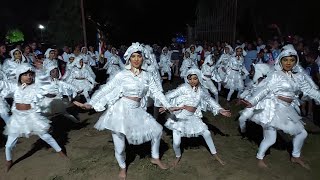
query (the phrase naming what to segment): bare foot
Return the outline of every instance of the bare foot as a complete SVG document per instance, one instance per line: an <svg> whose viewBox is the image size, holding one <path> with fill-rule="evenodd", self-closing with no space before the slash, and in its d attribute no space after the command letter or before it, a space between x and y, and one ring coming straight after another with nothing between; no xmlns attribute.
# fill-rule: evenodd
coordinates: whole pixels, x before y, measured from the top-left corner
<svg viewBox="0 0 320 180"><path fill-rule="evenodd" d="M13 163L11 159L10 161L7 161L6 164L6 172L8 172L12 166Z"/></svg>
<svg viewBox="0 0 320 180"><path fill-rule="evenodd" d="M216 160L222 165L224 166L226 163L216 154L213 155Z"/></svg>
<svg viewBox="0 0 320 180"><path fill-rule="evenodd" d="M118 176L119 178L119 180L125 180L127 175L126 168L121 168L121 169Z"/></svg>
<svg viewBox="0 0 320 180"><path fill-rule="evenodd" d="M69 159L69 157L62 151L58 152L58 153L61 157Z"/></svg>
<svg viewBox="0 0 320 180"><path fill-rule="evenodd" d="M269 167L265 164L264 160L260 159L258 159L258 167L259 167L264 169Z"/></svg>
<svg viewBox="0 0 320 180"><path fill-rule="evenodd" d="M158 165L159 168L164 170L169 168L164 164L162 163L160 159L156 159L152 158L151 161L152 164L154 164Z"/></svg>
<svg viewBox="0 0 320 180"><path fill-rule="evenodd" d="M291 161L292 163L296 163L300 165L304 168L308 170L310 170L310 166L304 163L302 159L299 157L291 157Z"/></svg>
<svg viewBox="0 0 320 180"><path fill-rule="evenodd" d="M172 163L172 167L175 168L177 166L181 159L181 157L176 157L174 161Z"/></svg>
<svg viewBox="0 0 320 180"><path fill-rule="evenodd" d="M239 106L241 103L241 99L237 99L236 105Z"/></svg>

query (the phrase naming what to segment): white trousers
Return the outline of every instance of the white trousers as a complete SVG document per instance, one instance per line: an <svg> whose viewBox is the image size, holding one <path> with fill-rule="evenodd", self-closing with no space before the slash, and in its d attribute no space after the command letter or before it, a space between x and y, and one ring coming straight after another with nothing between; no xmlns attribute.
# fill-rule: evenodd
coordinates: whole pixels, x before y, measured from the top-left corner
<svg viewBox="0 0 320 180"><path fill-rule="evenodd" d="M172 68L173 70L173 74L176 76L180 75L179 74L179 60L171 60L171 61L173 64Z"/></svg>
<svg viewBox="0 0 320 180"><path fill-rule="evenodd" d="M260 144L258 152L256 157L258 158L256 159L263 159L265 155L265 152L276 142L277 134L277 130L271 127L269 128L265 128L263 131L263 135L264 137L261 143ZM294 136L293 141L293 147L292 156L295 157L300 157L302 147L306 138L308 134L307 134L306 130L304 130L298 134Z"/></svg>
<svg viewBox="0 0 320 180"><path fill-rule="evenodd" d="M167 72L161 71L161 76L164 76L165 73L169 74L168 75L168 80L170 81L172 77L172 75L171 71Z"/></svg>
<svg viewBox="0 0 320 180"><path fill-rule="evenodd" d="M87 90L83 90L83 94L86 100L86 102L89 102L90 100L90 96L88 91Z"/></svg>
<svg viewBox="0 0 320 180"><path fill-rule="evenodd" d="M219 98L218 93L218 91L213 82L210 78L204 77L206 78L203 78L205 86L206 86L209 91L215 95L215 100L218 102L219 101L218 96Z"/></svg>
<svg viewBox="0 0 320 180"><path fill-rule="evenodd" d="M227 96L227 101L230 101L231 97L235 90L234 89L230 89L230 90ZM242 93L239 89L238 91L237 98L239 98L241 93Z"/></svg>
<svg viewBox="0 0 320 180"><path fill-rule="evenodd" d="M9 135L7 139L7 141L5 147L6 160L8 161L12 160L12 154L11 152L15 146L17 142L18 138L17 136L13 136ZM61 148L56 141L50 134L46 133L42 135L39 135L39 137L53 148L56 152L60 152L61 150Z"/></svg>
<svg viewBox="0 0 320 180"><path fill-rule="evenodd" d="M125 135L124 135L120 133L112 132L112 136L114 144L115 156L117 161L119 165L122 169L126 168L126 164L125 159L126 161L125 144ZM151 142L151 154L152 158L157 159L159 159L159 149L160 145L161 135L159 135L158 138L152 139Z"/></svg>
<svg viewBox="0 0 320 180"><path fill-rule="evenodd" d="M254 109L252 108L245 108L242 112L239 118L239 124L241 132L244 133L246 130L246 121L251 118L252 118L253 114L254 116L254 111L253 113Z"/></svg>
<svg viewBox="0 0 320 180"><path fill-rule="evenodd" d="M10 116L9 117L8 113L2 113L1 115L0 113L0 117L4 120L5 124L7 124L9 120Z"/></svg>
<svg viewBox="0 0 320 180"><path fill-rule="evenodd" d="M181 157L181 151L180 147L181 141L181 136L178 130L173 130L173 147L175 154L177 158ZM209 130L205 130L202 135L205 141L209 148L211 154L213 154L213 155L217 153L216 150L215 146L212 139L211 134Z"/></svg>

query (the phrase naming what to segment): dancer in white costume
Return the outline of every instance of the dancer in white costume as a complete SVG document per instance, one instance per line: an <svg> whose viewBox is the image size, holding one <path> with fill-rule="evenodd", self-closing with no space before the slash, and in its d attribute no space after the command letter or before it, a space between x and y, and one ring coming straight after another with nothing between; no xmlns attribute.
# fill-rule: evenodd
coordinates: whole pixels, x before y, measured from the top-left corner
<svg viewBox="0 0 320 180"><path fill-rule="evenodd" d="M165 46L162 50L162 52L160 56L160 60L159 64L161 75L162 76L164 76L165 73L169 74L168 75L168 79L170 82L172 75L171 70L171 66L174 64L171 62L171 58L169 53L168 52L168 48L166 47Z"/></svg>
<svg viewBox="0 0 320 180"><path fill-rule="evenodd" d="M22 63L27 63L26 58L23 56L21 51L17 48L10 51L11 58L6 59L3 64L2 69L2 70L5 74L8 80L13 81L11 82L16 82L16 72L17 66L21 64Z"/></svg>
<svg viewBox="0 0 320 180"><path fill-rule="evenodd" d="M218 103L218 91L216 87L211 79L212 79L213 72L215 68L214 56L212 55L208 55L205 60L203 64L202 63L201 71L203 75L203 86L209 90L210 92L214 94L215 98L215 99Z"/></svg>
<svg viewBox="0 0 320 180"><path fill-rule="evenodd" d="M67 112L66 109L70 103L71 99L76 97L79 91L76 87L63 81L59 80L61 76L57 66L51 66L47 68L46 73L41 77L39 78L38 87L40 85L39 92L43 97L42 101L39 104L41 111L42 115L43 115L50 119L57 116L62 115L77 123L80 122L76 118ZM67 96L70 101L64 99L63 96Z"/></svg>
<svg viewBox="0 0 320 180"><path fill-rule="evenodd" d="M202 111L210 110L215 116L219 113L230 118L231 114L228 110L223 109L213 98L211 98L206 88L203 87L203 81L201 77L201 72L197 69L191 69L187 72L187 76L185 79L185 83L174 90L170 91L166 94L166 98L175 106L180 108L180 110L173 113L175 116L175 118L169 118L165 124L167 128L173 131L173 148L177 159L173 162L175 167L181 159L181 151L180 149L181 137L196 137L200 135L204 138L210 150L210 152L220 164L224 165L225 163L221 160L217 154L210 132L206 124L201 120L202 116L201 110Z"/></svg>
<svg viewBox="0 0 320 180"><path fill-rule="evenodd" d="M198 68L198 66L190 57L190 52L188 51L187 50L184 54L184 61L183 59L182 64L180 68L180 76L183 80L186 76L187 71L191 68Z"/></svg>
<svg viewBox="0 0 320 180"><path fill-rule="evenodd" d="M225 79L226 75L226 71L227 65L229 62L231 58L231 54L233 54L233 50L231 46L230 45L226 45L224 48L223 54L220 57L216 64L217 68L217 70L219 78L218 87L218 91L221 91L221 86L223 82Z"/></svg>
<svg viewBox="0 0 320 180"><path fill-rule="evenodd" d="M118 73L123 69L124 69L124 64L123 64L121 59L120 56L117 55L117 51L116 48L112 47L111 49L111 53L110 57L105 65L104 65L103 69L106 69L106 74L108 74L109 75L108 80L110 80Z"/></svg>
<svg viewBox="0 0 320 180"><path fill-rule="evenodd" d="M151 140L151 151L152 157L151 162L157 165L162 169L168 168L160 161L159 152L160 141L162 133L162 126L156 122L156 120L141 107L140 102L147 92L150 89L155 98L159 99L163 106L167 109L173 110L163 94L157 87L154 79L150 73L145 70L147 67L144 60L144 49L142 45L138 43L133 43L127 50L124 55L126 62L125 69L117 74L113 79L99 89L92 97L91 101L87 104L76 103L81 107L88 109L93 108L97 111L101 111L105 110L105 106L108 105L108 109L99 119L95 126L96 129L101 130L107 129L112 131L112 135L115 149L115 156L121 169L119 175L123 180L126 176L125 145L125 139L127 139L129 144L137 145Z"/></svg>
<svg viewBox="0 0 320 180"><path fill-rule="evenodd" d="M273 69L270 65L263 63L259 64L253 64L253 71L254 73L252 82L251 86L247 87L247 88L244 92L240 94L240 99L244 100L245 101L260 87L262 87L266 85L266 81L263 81L266 77ZM246 121L252 118L256 110L259 110L259 108L256 109L255 107L262 107L266 104L263 104L264 101L260 101L259 104L254 107L246 108L244 110L240 111L239 124L241 134L246 132Z"/></svg>
<svg viewBox="0 0 320 180"><path fill-rule="evenodd" d="M58 66L58 62L56 58L55 60L55 49L49 48L48 48L45 53L45 60L43 62L43 69L45 69L49 66L55 65L53 66Z"/></svg>
<svg viewBox="0 0 320 180"><path fill-rule="evenodd" d="M235 53L228 63L226 70L226 76L224 80L225 86L225 88L229 89L229 92L227 96L227 101L230 101L231 97L234 92L234 91L238 91L237 99L240 95L244 89L244 80L249 73L246 69L243 63L244 59L243 56L247 55L246 54L242 47L239 46L235 48Z"/></svg>
<svg viewBox="0 0 320 180"><path fill-rule="evenodd" d="M275 71L267 77L264 81L266 81L266 85L257 89L255 93L245 101L248 107L253 107L262 101L266 101L266 105L259 108L264 110L263 111L256 113L251 119L255 122L263 127L264 138L260 144L258 154L257 152L258 165L261 167L267 167L267 166L264 160L265 153L268 149L271 146L276 142L277 130L281 130L284 132L293 136L293 148L291 161L297 163L306 168L309 168L300 157L302 147L307 136L307 132L304 128L304 123L302 122L297 110L299 110L297 98L297 95L301 92L319 103L320 101L320 92L312 87L306 79L305 73L302 73L298 65L299 61L297 52L293 48L289 48L282 51L276 60L275 67Z"/></svg>
<svg viewBox="0 0 320 180"><path fill-rule="evenodd" d="M159 69L158 65L156 61L156 56L154 55L152 47L148 45L144 45L145 53L144 51L145 58L144 60L147 66L148 66L146 70L147 71L151 74L154 79L158 90L162 92L163 92L162 81L159 71ZM147 94L144 99L146 106L149 107L154 106L154 112L153 114L156 119L159 113L159 109L158 109L161 105L161 104L158 99L156 99L150 90L147 93Z"/></svg>
<svg viewBox="0 0 320 180"><path fill-rule="evenodd" d="M42 100L38 93L38 86L34 82L34 72L32 67L29 64L25 63L17 66L16 76L17 81L16 83L0 81L0 87L7 90L5 91L9 94L13 94L14 100L12 108L12 114L6 126L5 127L4 134L8 136L5 149L6 158L7 162L6 163L7 171L11 168L12 164L12 156L11 151L15 146L19 137L28 137L31 135L37 135L59 153L61 156L66 157L66 155L62 152L60 147L50 134L47 133L50 127L50 121L39 113L39 108L38 104Z"/></svg>
<svg viewBox="0 0 320 180"><path fill-rule="evenodd" d="M9 119L9 106L2 94L2 90L0 87L0 117L5 121L3 122L7 123ZM0 80L3 81L7 81L7 78L5 74L2 70L2 66L0 63Z"/></svg>
<svg viewBox="0 0 320 180"><path fill-rule="evenodd" d="M82 56L80 56L75 58L75 66L71 71L70 76L71 77L67 78L67 82L72 84L74 86L80 91L82 91L82 93L88 103L90 100L90 96L89 94L93 89L96 84L94 77L93 79L90 72L88 69L89 68L91 69L91 67L89 67L87 68L88 65L83 63Z"/></svg>

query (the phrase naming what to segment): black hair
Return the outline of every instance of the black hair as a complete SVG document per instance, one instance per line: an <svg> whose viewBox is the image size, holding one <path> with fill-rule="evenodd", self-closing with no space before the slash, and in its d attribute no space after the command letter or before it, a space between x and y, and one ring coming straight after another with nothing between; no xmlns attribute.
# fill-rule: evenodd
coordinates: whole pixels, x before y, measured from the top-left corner
<svg viewBox="0 0 320 180"><path fill-rule="evenodd" d="M294 57L297 63L298 59L298 56L296 55L288 55L290 56L285 56L280 59L280 63L281 62L283 58L288 57Z"/></svg>
<svg viewBox="0 0 320 180"><path fill-rule="evenodd" d="M137 51L132 53L137 53L141 55L142 53L142 51Z"/></svg>
<svg viewBox="0 0 320 180"><path fill-rule="evenodd" d="M33 71L29 70L19 75L18 82L20 84L22 84L21 80L21 76L26 74L31 73L34 75L36 73Z"/></svg>
<svg viewBox="0 0 320 180"><path fill-rule="evenodd" d="M198 78L197 74L189 74L187 77L187 79L190 79L192 75L196 75Z"/></svg>

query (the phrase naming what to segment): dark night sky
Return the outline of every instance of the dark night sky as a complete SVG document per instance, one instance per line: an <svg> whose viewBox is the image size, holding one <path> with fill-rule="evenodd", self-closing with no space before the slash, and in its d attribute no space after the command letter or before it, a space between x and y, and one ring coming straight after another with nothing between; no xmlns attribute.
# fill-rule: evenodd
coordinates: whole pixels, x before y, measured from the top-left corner
<svg viewBox="0 0 320 180"><path fill-rule="evenodd" d="M108 0L85 0L86 14L91 15L94 20L107 25L107 29L112 37L113 41L118 41L126 43L133 41L168 41L178 32L185 33L187 23L192 24L195 18L195 12L197 0L181 1L173 3L173 1L166 0L158 1L142 0L118 0L114 1ZM268 31L266 24L273 23L279 24L283 31L289 33L298 33L304 35L315 36L320 31L317 12L317 8L314 4L303 1L295 0L272 0L264 1L248 0L244 1L238 0L238 14L237 31L240 36L246 36L250 35L255 36L252 23L255 22L255 26L258 30L257 36ZM11 3L3 3L0 7L0 22L3 22L0 26L0 38L2 40L7 29L11 27L18 27L26 34L26 40L40 33L37 28L37 24L48 21L50 5L55 0L32 0L28 1L22 0L16 0L14 5ZM94 27L93 23L87 22L88 30L88 37L94 37Z"/></svg>

